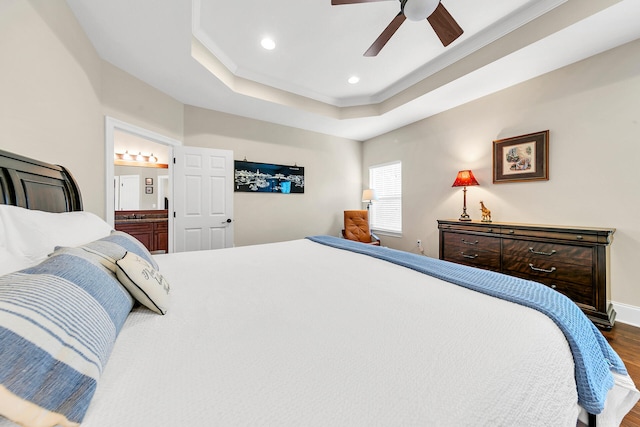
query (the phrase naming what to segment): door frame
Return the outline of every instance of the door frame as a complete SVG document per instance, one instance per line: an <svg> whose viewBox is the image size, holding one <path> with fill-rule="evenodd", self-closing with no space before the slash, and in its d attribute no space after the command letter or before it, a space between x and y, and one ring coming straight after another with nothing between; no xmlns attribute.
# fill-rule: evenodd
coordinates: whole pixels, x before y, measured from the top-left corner
<svg viewBox="0 0 640 427"><path fill-rule="evenodd" d="M171 189L170 180L168 173L165 175L158 175L158 181L157 187L158 185L157 196L157 205L160 209L161 206L164 207L164 195L167 189ZM174 196L172 194L170 199Z"/></svg>
<svg viewBox="0 0 640 427"><path fill-rule="evenodd" d="M173 147L183 145L182 141L169 137L135 125L119 120L109 116L105 116L105 171L106 179L105 186L106 190L105 213L105 221L112 226L114 226L115 217L114 210L114 187L113 189L115 171L114 166L114 134L116 130L123 131L171 148L171 158L173 158ZM173 252L173 219L171 213L168 220L169 240L169 252ZM168 174L171 187L173 180L173 162L169 162ZM173 212L173 200L169 200L169 212Z"/></svg>

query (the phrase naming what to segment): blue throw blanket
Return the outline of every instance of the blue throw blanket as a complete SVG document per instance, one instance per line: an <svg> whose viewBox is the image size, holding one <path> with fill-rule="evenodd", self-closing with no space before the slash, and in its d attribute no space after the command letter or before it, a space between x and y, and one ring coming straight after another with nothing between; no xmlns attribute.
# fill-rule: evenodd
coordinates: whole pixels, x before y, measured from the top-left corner
<svg viewBox="0 0 640 427"><path fill-rule="evenodd" d="M624 375L627 373L624 363L595 326L569 298L539 283L526 280L494 272L465 266L397 250L369 245L329 236L311 236L309 240L337 248L370 256L400 265L431 276L489 295L526 306L542 312L554 321L563 332L573 353L578 394L578 403L591 414L600 414L604 408L607 392L615 385L611 371Z"/></svg>

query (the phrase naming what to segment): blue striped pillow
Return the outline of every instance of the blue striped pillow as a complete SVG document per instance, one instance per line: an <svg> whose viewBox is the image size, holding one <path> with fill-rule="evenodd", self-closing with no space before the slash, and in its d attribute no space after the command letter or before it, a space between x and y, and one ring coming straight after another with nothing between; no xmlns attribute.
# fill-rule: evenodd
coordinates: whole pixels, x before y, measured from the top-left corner
<svg viewBox="0 0 640 427"><path fill-rule="evenodd" d="M24 426L45 425L73 426L82 421L118 334L133 304L131 296L120 284L114 274L100 262L100 256L77 249L57 252L39 265L0 277L0 403L0 414Z"/></svg>

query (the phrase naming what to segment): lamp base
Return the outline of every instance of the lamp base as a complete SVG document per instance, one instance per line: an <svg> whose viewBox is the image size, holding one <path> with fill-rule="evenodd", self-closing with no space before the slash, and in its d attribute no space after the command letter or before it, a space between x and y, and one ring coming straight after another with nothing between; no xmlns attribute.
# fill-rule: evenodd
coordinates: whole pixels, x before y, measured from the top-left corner
<svg viewBox="0 0 640 427"><path fill-rule="evenodd" d="M461 215L459 219L461 221L471 221L471 217L467 214L466 203L466 194L467 190L465 185L463 188L463 210Z"/></svg>

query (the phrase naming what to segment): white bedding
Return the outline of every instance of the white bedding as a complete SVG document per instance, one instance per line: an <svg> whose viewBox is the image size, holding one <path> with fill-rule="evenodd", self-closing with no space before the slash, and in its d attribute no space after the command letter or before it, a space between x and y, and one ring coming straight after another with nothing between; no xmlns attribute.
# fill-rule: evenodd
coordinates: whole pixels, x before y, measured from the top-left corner
<svg viewBox="0 0 640 427"><path fill-rule="evenodd" d="M451 426L472 425L575 426L579 410L573 375L573 361L564 336L552 322L536 311L470 291L379 260L303 240L209 252L157 255L161 271L172 285L171 302L167 316L159 316L141 307L133 311L121 332L83 426L155 426L298 425L311 426L408 425Z"/></svg>
<svg viewBox="0 0 640 427"><path fill-rule="evenodd" d="M142 307L135 308L124 324L82 427L232 426L407 426L575 426L579 411L572 356L563 334L547 317L536 311L459 287L393 264L303 240L215 251L181 253L156 256L160 269L171 285L169 313L162 317ZM599 418L599 426L616 425L637 399L632 382L615 388L620 395L606 402L608 414Z"/></svg>

